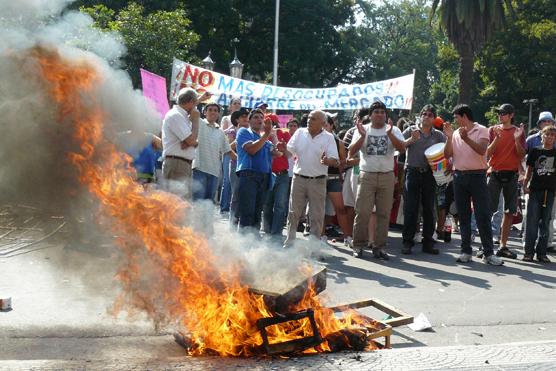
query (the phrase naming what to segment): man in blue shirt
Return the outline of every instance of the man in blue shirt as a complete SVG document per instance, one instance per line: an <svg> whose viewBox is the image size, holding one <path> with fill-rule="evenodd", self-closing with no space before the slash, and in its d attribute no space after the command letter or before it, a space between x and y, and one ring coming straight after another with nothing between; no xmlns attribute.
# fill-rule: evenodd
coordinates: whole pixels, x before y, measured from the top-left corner
<svg viewBox="0 0 556 371"><path fill-rule="evenodd" d="M272 156L280 156L283 154L275 148L272 143L268 140L272 133L272 122L269 120L263 123L264 115L261 110L255 109L249 115L249 128L240 128L237 133L236 139L237 157L238 155L236 171L239 178L239 224L240 228L251 228L255 230L260 226L261 214L267 192L271 188Z"/></svg>

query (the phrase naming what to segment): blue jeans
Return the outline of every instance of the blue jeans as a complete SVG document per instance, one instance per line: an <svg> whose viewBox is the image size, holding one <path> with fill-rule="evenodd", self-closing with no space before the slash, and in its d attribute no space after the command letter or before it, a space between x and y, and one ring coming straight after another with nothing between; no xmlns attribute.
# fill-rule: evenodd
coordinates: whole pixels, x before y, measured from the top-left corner
<svg viewBox="0 0 556 371"><path fill-rule="evenodd" d="M268 189L269 181L269 173L264 173L248 170L244 170L238 173L239 179L239 202L238 206L239 216L239 222L240 228L252 228L254 233L258 232L257 227L260 226L262 210Z"/></svg>
<svg viewBox="0 0 556 371"><path fill-rule="evenodd" d="M288 204L289 196L288 198L290 179L287 171L284 173L276 176L276 177L273 189L269 193L263 210L264 226L264 231L269 234L274 235L281 235L287 218Z"/></svg>
<svg viewBox="0 0 556 371"><path fill-rule="evenodd" d="M229 155L227 154L223 156L222 169L223 167L223 177L221 197L220 204L220 212L226 212L230 210L231 192L231 186L229 174L230 163L231 159Z"/></svg>
<svg viewBox="0 0 556 371"><path fill-rule="evenodd" d="M230 162L230 166L228 170L231 187L231 193L230 210L229 208L230 213L230 217L229 219L232 224L237 224L236 220L239 215L238 211L239 199L239 178L236 172L236 164Z"/></svg>
<svg viewBox="0 0 556 371"><path fill-rule="evenodd" d="M491 210L489 194L486 181L486 172L471 173L456 171L454 174L454 191L455 199L460 225L460 230L462 242L461 249L461 253L472 254L471 239L471 200L473 200L474 212L482 244L485 258L493 254L493 245L491 219L492 215Z"/></svg>
<svg viewBox="0 0 556 371"><path fill-rule="evenodd" d="M435 225L434 214L435 211L434 204L436 188L436 183L431 170L421 172L413 168L408 167L405 172L404 195L404 225L402 234L404 242L411 243L413 242L418 222L420 202L422 204L423 220L423 240L432 242Z"/></svg>
<svg viewBox="0 0 556 371"><path fill-rule="evenodd" d="M525 245L524 247L526 255L534 255L535 251L535 243L538 236L538 240L536 247L537 258L547 255L548 228L551 221L551 215L554 199L554 191L546 191L546 203L544 207L543 206L545 198L545 190L530 190L527 207L525 239Z"/></svg>
<svg viewBox="0 0 556 371"><path fill-rule="evenodd" d="M193 168L192 180L193 178L193 192L192 197L194 201L199 200L210 200L214 199L216 191L218 184L218 177L198 170Z"/></svg>

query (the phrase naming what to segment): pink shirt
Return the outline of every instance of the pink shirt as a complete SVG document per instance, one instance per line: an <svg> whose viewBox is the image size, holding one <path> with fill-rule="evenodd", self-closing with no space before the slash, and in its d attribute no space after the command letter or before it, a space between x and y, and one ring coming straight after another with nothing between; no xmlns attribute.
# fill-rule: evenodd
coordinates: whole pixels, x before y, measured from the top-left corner
<svg viewBox="0 0 556 371"><path fill-rule="evenodd" d="M465 171L466 170L485 170L488 168L487 161L486 150L484 155L480 155L474 151L471 147L462 140L459 130L456 130L453 135L452 139L453 155L453 165L455 170ZM475 142L486 141L487 144L489 140L489 133L487 128L475 122L473 128L468 133L468 137Z"/></svg>

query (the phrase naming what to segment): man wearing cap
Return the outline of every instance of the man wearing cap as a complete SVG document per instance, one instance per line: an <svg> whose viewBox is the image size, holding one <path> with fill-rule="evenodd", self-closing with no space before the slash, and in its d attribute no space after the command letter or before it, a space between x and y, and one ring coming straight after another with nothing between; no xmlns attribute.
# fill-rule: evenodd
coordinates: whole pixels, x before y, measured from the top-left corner
<svg viewBox="0 0 556 371"><path fill-rule="evenodd" d="M268 104L266 102L262 101L255 104L254 109L257 109L263 112L263 113L265 116L267 112Z"/></svg>
<svg viewBox="0 0 556 371"><path fill-rule="evenodd" d="M273 158L272 163L272 171L274 178L273 186L268 194L263 210L264 232L275 238L281 236L287 216L289 180L288 169L289 166L287 154L285 153L281 156ZM271 141L276 145L280 142L284 147L290 139L290 133L278 129L272 130ZM271 113L265 116L265 120L271 120L273 127L279 124L279 120L277 115Z"/></svg>
<svg viewBox="0 0 556 371"><path fill-rule="evenodd" d="M394 173L394 154L396 150L402 153L405 152L404 138L400 130L392 124L390 120L387 124L387 113L385 103L376 100L370 107L370 116L362 122L358 122L356 131L349 149L349 156L353 157L359 152L360 164L359 185L355 205L355 218L353 238L353 253L355 257L362 257L363 249L367 247L369 242L369 222L373 209L376 205L376 221L375 244L372 248L373 256L381 260L388 260L389 256L386 252L389 221L393 200L394 187L396 180Z"/></svg>
<svg viewBox="0 0 556 371"><path fill-rule="evenodd" d="M552 126L556 124L554 117L552 113L548 111L544 111L539 114L539 118L536 124L539 130L538 132L529 136L526 141L526 146L527 154L529 154L533 148L542 147L542 137L541 132L544 128L548 126ZM556 202L552 209L551 220L549 224L548 237L548 251L554 251L554 245L553 241L554 237L554 227L553 222L555 218L556 214ZM522 225L522 230L527 228ZM556 143L554 146L556 147Z"/></svg>
<svg viewBox="0 0 556 371"><path fill-rule="evenodd" d="M266 195L271 186L272 156L281 156L282 154L269 140L272 130L272 124L270 120L264 121L264 115L262 111L255 109L249 115L249 128L240 128L237 133L236 140L236 145L238 158L236 171L239 178L239 225L241 229L258 234L257 228L260 227L261 215Z"/></svg>
<svg viewBox="0 0 556 371"><path fill-rule="evenodd" d="M401 252L405 254L411 254L411 250L414 244L414 238L418 224L419 206L422 206L423 222L423 230L422 251L431 254L438 254L439 250L434 245L433 235L435 226L434 213L434 200L436 192L436 182L425 154L426 149L437 143L444 143L447 139L442 132L433 128L433 122L436 117L436 111L433 105L425 105L422 109L420 115L421 122L420 127L414 126L408 127L403 133L405 140L406 153L404 192L404 208L403 246Z"/></svg>
<svg viewBox="0 0 556 371"><path fill-rule="evenodd" d="M204 112L206 119L201 119L199 126L198 141L198 145L195 150L195 158L193 162L193 200L213 200L215 195L222 167L220 160L226 153L235 159L235 153L233 153L225 134L219 127L217 123L220 112L220 106L215 103L209 103L204 108Z"/></svg>
<svg viewBox="0 0 556 371"><path fill-rule="evenodd" d="M461 255L456 261L466 263L472 261L471 232L471 201L473 201L474 211L483 248L483 261L488 264L497 265L502 265L503 261L494 254L491 224L491 212L489 195L486 180L486 172L488 167L486 154L489 143L489 133L487 128L473 121L473 114L471 108L464 104L458 104L453 109L453 113L458 129L454 131L449 121L444 124L444 133L447 138L444 154L447 159L453 158L454 178L453 182L455 198L459 220L462 244L461 249Z"/></svg>
<svg viewBox="0 0 556 371"><path fill-rule="evenodd" d="M497 109L499 124L489 128L489 145L487 149L488 167L488 177L487 184L489 192L492 213L497 211L501 191L504 199L504 214L500 234L500 247L496 253L497 256L514 259L518 256L507 247L507 242L514 214L517 212L518 184L519 167L525 154L525 141L523 123L519 128L513 125L514 107L507 103L502 105ZM494 234L500 231L493 231Z"/></svg>
<svg viewBox="0 0 556 371"><path fill-rule="evenodd" d="M311 234L314 241L319 241L323 226L325 213L326 189L328 166L339 165L339 157L337 147L333 135L324 129L324 124L326 120L326 115L323 111L315 110L308 115L308 128L298 128L287 144L288 155L296 157L293 177L287 222L287 237L283 247L289 247L293 245L295 240L299 219L304 213L307 203L309 204L309 217L311 225Z"/></svg>
<svg viewBox="0 0 556 371"><path fill-rule="evenodd" d="M167 112L163 120L162 127L163 157L162 173L165 185L168 190L181 196L190 199L191 193L192 162L195 157L195 148L197 145L200 113L196 108L198 101L210 97L210 93L206 92L199 98L195 90L188 88L183 88L178 92L177 103L172 109Z"/></svg>

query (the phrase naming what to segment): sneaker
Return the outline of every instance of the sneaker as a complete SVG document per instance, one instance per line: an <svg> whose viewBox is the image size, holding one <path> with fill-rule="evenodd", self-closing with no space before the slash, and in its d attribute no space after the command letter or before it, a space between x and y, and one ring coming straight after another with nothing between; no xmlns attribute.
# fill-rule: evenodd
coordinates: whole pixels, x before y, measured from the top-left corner
<svg viewBox="0 0 556 371"><path fill-rule="evenodd" d="M533 262L533 255L529 255L527 254L523 256L522 261L529 262Z"/></svg>
<svg viewBox="0 0 556 371"><path fill-rule="evenodd" d="M361 248L357 248L353 249L353 257L358 258L362 258L363 256L363 249Z"/></svg>
<svg viewBox="0 0 556 371"><path fill-rule="evenodd" d="M463 253L458 257L457 262L463 263L467 263L472 261L472 256L471 254Z"/></svg>
<svg viewBox="0 0 556 371"><path fill-rule="evenodd" d="M422 250L425 254L426 253L434 255L438 255L439 253L439 249L435 248L434 245L433 241L424 240L422 244Z"/></svg>
<svg viewBox="0 0 556 371"><path fill-rule="evenodd" d="M303 236L308 236L310 233L310 226L307 224L305 227L304 231L303 232Z"/></svg>
<svg viewBox="0 0 556 371"><path fill-rule="evenodd" d="M506 247L505 246L500 248L499 248L496 253L496 256L501 257L509 258L511 259L515 259L517 258L517 254L513 252Z"/></svg>
<svg viewBox="0 0 556 371"><path fill-rule="evenodd" d="M347 247L352 247L353 245L353 238L350 236L346 236L344 239L344 245Z"/></svg>
<svg viewBox="0 0 556 371"><path fill-rule="evenodd" d="M403 244L401 251L401 253L407 255L411 254L413 245L413 242L411 241L404 241Z"/></svg>
<svg viewBox="0 0 556 371"><path fill-rule="evenodd" d="M541 256L537 256L537 258L538 262L543 263L549 263L551 262L549 258L545 255Z"/></svg>
<svg viewBox="0 0 556 371"><path fill-rule="evenodd" d="M386 261L389 260L389 257L387 253L381 248L376 248L374 249L373 250L373 256L378 259Z"/></svg>
<svg viewBox="0 0 556 371"><path fill-rule="evenodd" d="M483 262L487 264L498 266L500 266L504 264L503 260L499 257L494 254L491 255L483 258Z"/></svg>

